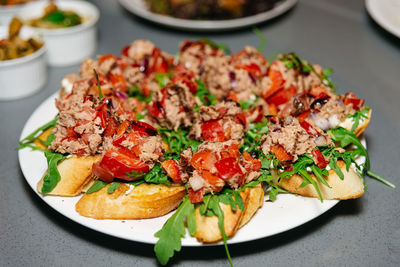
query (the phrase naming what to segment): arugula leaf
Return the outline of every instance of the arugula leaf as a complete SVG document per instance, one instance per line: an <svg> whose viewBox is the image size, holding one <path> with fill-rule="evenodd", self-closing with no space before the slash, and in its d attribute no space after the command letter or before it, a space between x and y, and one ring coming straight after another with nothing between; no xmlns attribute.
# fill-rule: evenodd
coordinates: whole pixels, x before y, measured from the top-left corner
<svg viewBox="0 0 400 267"><path fill-rule="evenodd" d="M357 110L353 115L349 114L348 113L347 118L351 118L353 122L352 129L351 127L351 132L355 133L354 132L358 126L361 121L368 118L368 113L370 109L369 107L365 107L361 110Z"/></svg>
<svg viewBox="0 0 400 267"><path fill-rule="evenodd" d="M145 118L145 116L143 114L139 113L137 113L136 116L136 120L140 120Z"/></svg>
<svg viewBox="0 0 400 267"><path fill-rule="evenodd" d="M215 49L219 49L223 51L225 54L229 55L231 53L229 48L226 44L222 43L216 43L213 41L207 38L201 37L203 38L199 38L199 41L203 41L204 42L211 47Z"/></svg>
<svg viewBox="0 0 400 267"><path fill-rule="evenodd" d="M181 249L181 240L185 235L185 218L188 225L189 232L192 236L195 232L196 228L196 223L194 213L195 211L194 204L191 203L188 196L185 196L182 201L176 212L169 218L162 228L154 236L160 239L157 242L154 247L154 251L160 263L163 265L167 264L169 260L174 254L175 251L179 252Z"/></svg>
<svg viewBox="0 0 400 267"><path fill-rule="evenodd" d="M157 82L160 88L160 89L166 86L169 82L172 77L172 74L170 73L157 73L154 78Z"/></svg>
<svg viewBox="0 0 400 267"><path fill-rule="evenodd" d="M169 185L171 184L168 178L167 174L165 174L162 170L161 165L162 164L158 163L147 173L143 176L144 181L148 183L163 184Z"/></svg>
<svg viewBox="0 0 400 267"><path fill-rule="evenodd" d="M367 175L371 177L376 179L377 180L394 189L397 187L392 183L388 181L382 177L375 173L369 170L367 171Z"/></svg>
<svg viewBox="0 0 400 267"><path fill-rule="evenodd" d="M187 136L189 136L189 131L181 127L179 127L177 131L171 130L164 128L159 129L159 133L160 133L164 141L165 142L169 145L170 151L170 152L178 154L189 146L191 146L193 151L197 151L196 150L198 146L201 142L196 140L191 139Z"/></svg>
<svg viewBox="0 0 400 267"><path fill-rule="evenodd" d="M216 195L214 195L210 197L208 204L208 209L211 213L209 214L206 213L207 216L214 215L218 217L218 224L222 237L227 257L231 267L233 267L233 265L229 251L227 244L228 237L227 236L225 231L224 222L224 213L221 208L219 204L220 200L221 202L220 196Z"/></svg>
<svg viewBox="0 0 400 267"><path fill-rule="evenodd" d="M115 190L122 184L119 182L112 182L111 184L107 189L107 193L109 193L110 194L115 192Z"/></svg>
<svg viewBox="0 0 400 267"><path fill-rule="evenodd" d="M364 167L362 172L363 176L370 168L370 161L368 153L355 134L341 127L338 127L327 131L330 133L331 137L334 142L338 142L340 147L344 148L350 145L354 145L357 149L352 152L356 157L358 155L365 156L366 159L364 164L363 165Z"/></svg>
<svg viewBox="0 0 400 267"><path fill-rule="evenodd" d="M110 183L105 182L101 180L95 180L95 181L91 187L86 191L86 194L90 194L98 191L109 184Z"/></svg>
<svg viewBox="0 0 400 267"><path fill-rule="evenodd" d="M152 99L152 95L151 94L148 96L143 95L142 91L141 90L138 86L131 86L133 87L129 88L128 95L129 97L133 97L137 98L140 102L143 102L150 103Z"/></svg>
<svg viewBox="0 0 400 267"><path fill-rule="evenodd" d="M244 142L240 147L239 147L241 151L246 151L250 153L259 152L259 150L261 138L264 134L268 133L268 121L269 120L265 119L264 120L258 123L252 124L249 125L249 128L245 135Z"/></svg>
<svg viewBox="0 0 400 267"><path fill-rule="evenodd" d="M247 110L253 107L258 100L258 96L251 95L255 97L250 97L250 98L247 102L243 101L240 101L239 104L240 104L242 109L245 110Z"/></svg>
<svg viewBox="0 0 400 267"><path fill-rule="evenodd" d="M41 189L42 194L46 194L52 191L56 186L61 178L60 174L57 167L59 162L66 158L66 156L62 154L49 151L45 151L44 153L47 161L48 167L48 171L45 175L43 179L43 185Z"/></svg>
<svg viewBox="0 0 400 267"><path fill-rule="evenodd" d="M26 147L26 144L31 143L38 138L39 135L43 132L51 128L55 128L57 123L58 118L58 114L54 119L43 125L38 128L26 137L19 142L19 146L20 145L17 149L21 149ZM49 139L49 138L45 141L47 142Z"/></svg>
<svg viewBox="0 0 400 267"><path fill-rule="evenodd" d="M54 133L52 133L47 137L48 138L44 141L40 139L39 139L41 143L47 147L48 146L55 140L55 136Z"/></svg>
<svg viewBox="0 0 400 267"><path fill-rule="evenodd" d="M103 95L99 79L98 74L96 70L97 69L93 69L97 84L98 88L99 98L100 100L103 99Z"/></svg>
<svg viewBox="0 0 400 267"><path fill-rule="evenodd" d="M195 96L197 96L203 104L203 105L208 106L217 104L218 101L217 100L215 95L211 94L202 81L198 80L196 80L198 87L196 91Z"/></svg>
<svg viewBox="0 0 400 267"><path fill-rule="evenodd" d="M264 35L259 28L255 27L254 26L252 30L260 39L261 43L259 47L258 46L257 50L260 54L265 48L266 44L266 39Z"/></svg>

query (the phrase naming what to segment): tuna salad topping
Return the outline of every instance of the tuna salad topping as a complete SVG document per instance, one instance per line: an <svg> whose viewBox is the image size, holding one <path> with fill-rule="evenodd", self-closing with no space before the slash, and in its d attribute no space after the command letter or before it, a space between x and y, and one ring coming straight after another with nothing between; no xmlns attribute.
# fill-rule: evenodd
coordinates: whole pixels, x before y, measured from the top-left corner
<svg viewBox="0 0 400 267"><path fill-rule="evenodd" d="M261 149L265 155L272 153L281 161L296 161L299 156L307 153L311 154L313 150L315 150L317 146L326 146L333 145L330 136L317 127L314 127L305 120L299 122L299 120L289 116L284 120L270 126L267 134L262 137L261 142Z"/></svg>

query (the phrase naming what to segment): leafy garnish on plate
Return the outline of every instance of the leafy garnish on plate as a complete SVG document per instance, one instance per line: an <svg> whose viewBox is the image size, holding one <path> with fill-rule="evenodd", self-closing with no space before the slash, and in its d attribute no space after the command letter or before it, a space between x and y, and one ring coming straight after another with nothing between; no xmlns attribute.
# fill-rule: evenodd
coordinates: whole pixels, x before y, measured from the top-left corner
<svg viewBox="0 0 400 267"><path fill-rule="evenodd" d="M47 162L48 166L48 170L44 177L43 178L43 185L41 189L42 194L46 194L51 192L56 186L60 180L61 178L60 174L58 170L58 163L64 159L66 158L66 156L62 154L53 152L51 151L46 151L44 152Z"/></svg>
<svg viewBox="0 0 400 267"><path fill-rule="evenodd" d="M170 258L174 255L175 251L179 252L181 249L181 239L185 236L186 232L185 227L185 221L186 221L190 234L194 235L196 228L196 222L194 214L195 209L193 204L190 201L188 196L185 196L182 201L180 205L176 211L167 221L162 228L162 229L155 233L155 237L159 238L157 242L154 247L154 251L160 263L163 265L167 264Z"/></svg>

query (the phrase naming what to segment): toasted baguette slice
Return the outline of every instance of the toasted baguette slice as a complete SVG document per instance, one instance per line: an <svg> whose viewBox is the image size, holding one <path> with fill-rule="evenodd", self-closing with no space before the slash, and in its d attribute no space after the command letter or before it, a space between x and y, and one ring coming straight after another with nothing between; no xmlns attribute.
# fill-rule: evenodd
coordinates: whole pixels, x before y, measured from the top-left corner
<svg viewBox="0 0 400 267"><path fill-rule="evenodd" d="M132 189L133 185L124 184L120 185L113 193L108 193L107 189L109 185L94 193L83 195L76 205L76 209L79 214L83 216L98 219L139 219L152 218L162 216L177 208L177 207L186 193L186 188L183 186L173 186L150 184L142 184L136 186Z"/></svg>
<svg viewBox="0 0 400 267"><path fill-rule="evenodd" d="M370 123L372 110L370 109L367 115L367 118L363 118L359 123L359 124L355 130L354 129L354 134L358 137L364 132L369 124ZM350 131L353 125L353 122L351 118L346 118L343 122L338 125Z"/></svg>
<svg viewBox="0 0 400 267"><path fill-rule="evenodd" d="M50 128L40 134L34 141L33 144L39 148L43 149L47 149L47 147L40 141L46 141L48 137L51 133L53 129L54 128Z"/></svg>
<svg viewBox="0 0 400 267"><path fill-rule="evenodd" d="M92 167L93 163L98 161L101 159L101 155L92 156L78 157L74 156L66 159L61 162L57 167L60 174L61 179L53 190L46 195L65 196L74 196L79 195L84 187L88 182L92 180L93 175L92 171ZM41 194L41 189L43 185L44 175L37 185L37 189Z"/></svg>
<svg viewBox="0 0 400 267"><path fill-rule="evenodd" d="M364 192L364 187L362 179L356 174L351 166L347 172L345 164L343 161L337 161L338 165L344 174L344 180L341 180L334 170L329 170L329 175L325 178L327 182L331 187L331 188L324 185L319 181L318 181L314 175L310 175L317 183L323 199L328 200L342 200L359 198ZM275 170L273 174L275 178L273 182L289 192L308 197L318 198L318 195L313 185L310 184L302 188L300 186L304 180L301 176L296 174L288 178L279 178Z"/></svg>
<svg viewBox="0 0 400 267"><path fill-rule="evenodd" d="M239 228L246 224L260 207L262 206L264 197L264 191L260 184L253 188L248 188L243 192L240 193L244 204L244 211L241 211L238 207L235 212L232 210L230 205L220 203L220 207L224 213L224 224L226 235L229 237L233 236ZM210 217L201 215L199 209L198 205L195 210L196 226L196 231L194 235L200 242L207 243L214 243L223 239L218 225L218 216L210 216Z"/></svg>

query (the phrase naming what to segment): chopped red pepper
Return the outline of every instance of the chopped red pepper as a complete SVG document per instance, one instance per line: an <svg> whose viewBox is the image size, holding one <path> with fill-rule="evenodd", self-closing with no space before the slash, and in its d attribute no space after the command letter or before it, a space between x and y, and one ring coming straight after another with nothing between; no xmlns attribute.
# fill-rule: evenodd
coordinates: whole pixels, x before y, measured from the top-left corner
<svg viewBox="0 0 400 267"><path fill-rule="evenodd" d="M130 45L125 46L122 50L121 53L121 54L127 57L128 57L128 52L130 48Z"/></svg>
<svg viewBox="0 0 400 267"><path fill-rule="evenodd" d="M250 73L259 78L262 76L262 72L260 67L256 64L255 63L245 64L237 63L236 65L235 63L235 68L239 69L243 69Z"/></svg>
<svg viewBox="0 0 400 267"><path fill-rule="evenodd" d="M114 55L112 54L104 54L106 55L99 56L98 59L99 64L101 64L107 60L110 59L115 59Z"/></svg>
<svg viewBox="0 0 400 267"><path fill-rule="evenodd" d="M312 125L307 122L308 121L302 120L304 121L300 122L300 126L310 135L315 136L319 136L320 134Z"/></svg>
<svg viewBox="0 0 400 267"><path fill-rule="evenodd" d="M323 155L319 149L315 149L317 150L313 150L312 153L314 161L315 164L321 169L326 167L327 166L327 162Z"/></svg>
<svg viewBox="0 0 400 267"><path fill-rule="evenodd" d="M291 99L292 96L296 95L296 88L293 86L292 86L287 89L282 88L282 89L279 90L270 97L267 100L268 104L273 104L277 106L283 104L287 102Z"/></svg>
<svg viewBox="0 0 400 267"><path fill-rule="evenodd" d="M273 145L270 147L270 151L271 149L272 153L274 153L278 160L283 161L291 161L293 160L293 156L288 153L284 148L283 146L279 145Z"/></svg>
<svg viewBox="0 0 400 267"><path fill-rule="evenodd" d="M268 75L270 78L272 82L272 83L269 89L264 93L263 97L266 99L267 99L274 94L283 87L285 81L284 80L282 75L280 71L273 69L269 69Z"/></svg>
<svg viewBox="0 0 400 267"><path fill-rule="evenodd" d="M357 97L356 96L353 92L348 92L345 96L344 100L344 104L347 105L348 105L352 104L354 109L356 110L360 110L364 103L364 100Z"/></svg>
<svg viewBox="0 0 400 267"><path fill-rule="evenodd" d="M117 74L109 73L109 78L114 88L121 91L125 91L128 89L124 76L121 74Z"/></svg>

